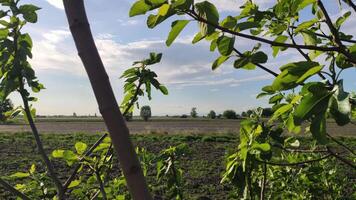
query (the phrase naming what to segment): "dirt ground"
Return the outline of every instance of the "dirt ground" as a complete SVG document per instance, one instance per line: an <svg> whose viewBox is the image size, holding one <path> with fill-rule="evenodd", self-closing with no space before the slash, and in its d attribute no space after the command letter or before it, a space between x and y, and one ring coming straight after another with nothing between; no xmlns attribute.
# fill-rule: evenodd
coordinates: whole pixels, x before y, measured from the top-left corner
<svg viewBox="0 0 356 200"><path fill-rule="evenodd" d="M240 120L204 120L200 121L194 120L179 120L175 121L150 121L146 122L142 121L132 121L127 123L131 133L134 134L157 133L182 134L187 133L202 134L213 133L217 134L222 133L231 133L238 132L239 128ZM106 131L105 123L98 121L93 122L38 122L37 127L41 133L74 133L78 132L85 133L94 133ZM351 124L346 126L340 127L333 122L328 122L328 132L333 135L342 136L356 136L356 125ZM30 131L29 125L23 124L14 124L12 125L0 125L0 132L17 132Z"/></svg>

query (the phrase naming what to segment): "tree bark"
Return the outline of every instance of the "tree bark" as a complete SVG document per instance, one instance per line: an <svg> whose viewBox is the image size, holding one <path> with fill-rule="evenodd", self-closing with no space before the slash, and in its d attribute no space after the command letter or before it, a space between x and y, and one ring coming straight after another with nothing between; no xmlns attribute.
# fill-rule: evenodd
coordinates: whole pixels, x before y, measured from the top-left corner
<svg viewBox="0 0 356 200"><path fill-rule="evenodd" d="M65 10L72 35L80 57L86 70L100 110L109 132L114 147L118 155L118 159L127 182L128 188L134 200L150 200L152 199L139 162L130 138L129 132L114 95L105 69L94 42L86 14L83 0L63 0Z"/></svg>

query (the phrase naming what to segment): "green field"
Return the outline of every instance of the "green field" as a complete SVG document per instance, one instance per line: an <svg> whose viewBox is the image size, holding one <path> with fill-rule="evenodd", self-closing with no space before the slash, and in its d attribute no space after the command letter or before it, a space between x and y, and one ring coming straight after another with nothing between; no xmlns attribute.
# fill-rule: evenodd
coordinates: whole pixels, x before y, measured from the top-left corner
<svg viewBox="0 0 356 200"><path fill-rule="evenodd" d="M218 135L220 136L204 135L133 135L133 142L138 146L146 148L149 152L156 153L164 148L182 143L188 143L190 153L180 160L180 165L184 170L184 192L187 199L236 199L231 195L235 188L228 184L220 184L221 176L224 169L224 157L226 152L237 146L237 139L236 135L230 134ZM0 134L0 155L1 159L0 166L0 176L8 176L18 171L27 170L32 163L36 163L38 167L42 170L41 160L36 150L36 146L31 133L23 132L24 133ZM75 141L82 141L88 144L93 144L100 135L96 134L42 134L44 144L48 154L55 149L73 149ZM356 172L335 161L330 163L330 165L337 165L340 170L337 171L336 177L332 181L343 186L342 193L343 199L352 199L352 193L355 193L355 184ZM328 196L330 188L324 188L318 185L318 180L309 179L310 184L303 184L298 177L292 177L299 189L307 193L312 193L311 189L318 190L314 199L333 199ZM54 164L60 175L63 181L70 173L70 169L63 163L54 160ZM160 193L155 178L154 168L149 172L148 181L157 197ZM356 143L356 138L341 138L339 139L354 148ZM0 199L11 199L11 195L0 188ZM267 188L272 193L288 193L281 188L279 192L274 188ZM326 172L321 172L317 175L310 171L310 176L324 176ZM310 138L301 138L303 143L310 144ZM314 164L296 167L297 168L307 169ZM115 161L115 166L114 175L120 172ZM13 180L9 179L10 184L16 184Z"/></svg>

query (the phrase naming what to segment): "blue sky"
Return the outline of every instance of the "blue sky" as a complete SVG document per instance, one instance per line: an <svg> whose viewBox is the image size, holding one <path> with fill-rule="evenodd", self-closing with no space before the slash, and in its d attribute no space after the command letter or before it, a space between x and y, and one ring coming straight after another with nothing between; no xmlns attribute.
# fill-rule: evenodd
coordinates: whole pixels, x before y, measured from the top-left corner
<svg viewBox="0 0 356 200"><path fill-rule="evenodd" d="M140 100L140 105L150 105L154 115L171 115L189 113L192 107L196 107L200 116L212 109L218 112L228 109L233 109L239 112L259 106L267 106L266 99L256 100L255 98L261 87L272 82L272 77L259 70L250 71L236 70L232 67L231 63L227 63L215 71L211 71L211 64L218 55L207 50L209 45L205 41L192 46L191 41L197 30L196 23L191 23L170 48L166 47L164 43L169 31L172 19L153 29L148 29L145 24L146 16L128 18L128 12L133 0L85 0L86 8L95 40L110 78L114 92L120 104L123 94L123 81L118 78L122 72L130 66L133 61L143 59L151 52L163 52L162 62L152 67L158 73L160 81L168 87L170 94L166 97L154 91L152 102L145 99ZM37 73L39 80L45 85L46 89L35 95L40 99L35 105L38 114L45 115L71 115L74 111L79 115L85 115L98 113L97 105L86 74L78 56L68 28L61 0L24 0L23 3L34 3L42 8L39 12L39 20L37 24L27 26L26 31L30 33L34 41L33 58L31 62ZM267 66L276 71L280 66L289 61L303 60L295 50L289 50L282 53L278 59L269 59ZM244 0L212 0L217 6L222 15L235 14ZM346 84L347 89L352 90L356 87L355 75L356 71L352 69L345 73ZM345 11L339 9L335 1L325 1L334 18ZM350 25L356 23L356 18L353 14L343 28L347 33L355 35L356 27ZM251 49L254 42L242 39L237 39L236 47L241 50ZM275 1L269 0L255 0L263 9ZM21 103L17 94L11 96L15 104L20 105ZM263 50L270 54L269 46L263 46ZM309 17L305 14L304 19Z"/></svg>

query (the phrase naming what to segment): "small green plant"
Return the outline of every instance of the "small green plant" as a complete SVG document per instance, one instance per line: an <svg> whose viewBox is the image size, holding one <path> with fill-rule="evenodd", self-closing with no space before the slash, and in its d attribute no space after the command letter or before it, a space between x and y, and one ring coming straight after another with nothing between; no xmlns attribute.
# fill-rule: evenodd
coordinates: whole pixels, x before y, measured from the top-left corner
<svg viewBox="0 0 356 200"><path fill-rule="evenodd" d="M141 119L142 118L145 120L143 121L148 121L149 118L151 118L151 110L150 106L149 106L145 105L147 106L142 106L140 112Z"/></svg>
<svg viewBox="0 0 356 200"><path fill-rule="evenodd" d="M157 179L159 183L164 184L166 191L169 199L183 200L183 170L179 168L178 163L179 159L184 156L188 153L188 146L185 144L180 144L180 145L172 147L166 149L161 151L157 159Z"/></svg>

